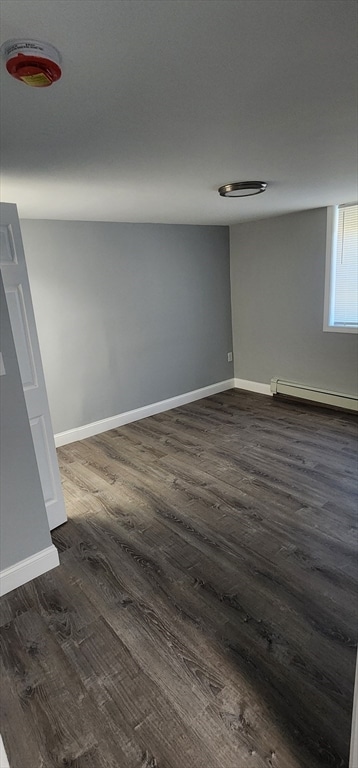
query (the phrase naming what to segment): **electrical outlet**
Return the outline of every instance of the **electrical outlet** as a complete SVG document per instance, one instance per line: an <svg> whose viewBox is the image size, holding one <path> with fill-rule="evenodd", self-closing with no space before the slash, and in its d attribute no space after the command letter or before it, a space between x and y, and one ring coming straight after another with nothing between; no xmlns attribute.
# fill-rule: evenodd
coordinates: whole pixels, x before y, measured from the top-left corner
<svg viewBox="0 0 358 768"><path fill-rule="evenodd" d="M232 352L228 352L227 357L228 362L232 362L233 358L233 354Z"/></svg>

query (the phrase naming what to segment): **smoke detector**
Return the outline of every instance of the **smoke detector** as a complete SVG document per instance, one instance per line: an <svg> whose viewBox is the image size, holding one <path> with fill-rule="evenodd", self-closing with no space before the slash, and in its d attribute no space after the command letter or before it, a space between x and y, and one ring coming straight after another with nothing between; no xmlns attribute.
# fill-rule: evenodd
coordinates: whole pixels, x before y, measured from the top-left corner
<svg viewBox="0 0 358 768"><path fill-rule="evenodd" d="M7 70L12 77L23 82L27 85L34 87L48 87L61 78L61 70L60 66L61 58L57 49L50 44L35 40L22 39L13 39L6 42L1 46L1 52L4 56Z"/></svg>

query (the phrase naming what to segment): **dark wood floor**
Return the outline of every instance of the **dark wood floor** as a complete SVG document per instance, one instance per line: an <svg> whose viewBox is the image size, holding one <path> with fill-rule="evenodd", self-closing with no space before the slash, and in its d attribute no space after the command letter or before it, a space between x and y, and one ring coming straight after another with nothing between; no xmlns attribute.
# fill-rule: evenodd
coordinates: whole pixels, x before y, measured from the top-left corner
<svg viewBox="0 0 358 768"><path fill-rule="evenodd" d="M70 522L55 531L52 539L61 552L61 567L2 598L1 640L3 675L1 690L2 732L12 768L300 768L347 768L348 760L356 645L357 569L356 565L357 485L356 419L352 415L277 401L263 396L230 391L60 449L59 456Z"/></svg>

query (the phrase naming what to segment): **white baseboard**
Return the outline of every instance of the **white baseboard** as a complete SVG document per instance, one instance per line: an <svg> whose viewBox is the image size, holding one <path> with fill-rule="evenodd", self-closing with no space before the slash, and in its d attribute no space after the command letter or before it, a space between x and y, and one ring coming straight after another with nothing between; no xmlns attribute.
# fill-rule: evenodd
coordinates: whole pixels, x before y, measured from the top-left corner
<svg viewBox="0 0 358 768"><path fill-rule="evenodd" d="M47 548L42 550L37 553L14 564L14 565L0 571L0 597L14 589L43 574L59 565L59 558L56 546L52 545Z"/></svg>
<svg viewBox="0 0 358 768"><path fill-rule="evenodd" d="M55 445L58 447L99 434L106 431L116 428L183 405L227 390L235 387L234 379L228 379L228 380L220 382L161 401L97 421L69 430L55 434Z"/></svg>
<svg viewBox="0 0 358 768"><path fill-rule="evenodd" d="M235 378L234 383L235 388L249 391L254 392L261 394L272 396L272 393L270 388L270 384L261 383L243 379Z"/></svg>
<svg viewBox="0 0 358 768"><path fill-rule="evenodd" d="M5 750L1 736L0 737L0 768L9 768L9 764Z"/></svg>
<svg viewBox="0 0 358 768"><path fill-rule="evenodd" d="M358 764L358 656L357 654L355 677L354 695L353 702L352 723L351 734L350 753L349 768L357 768Z"/></svg>

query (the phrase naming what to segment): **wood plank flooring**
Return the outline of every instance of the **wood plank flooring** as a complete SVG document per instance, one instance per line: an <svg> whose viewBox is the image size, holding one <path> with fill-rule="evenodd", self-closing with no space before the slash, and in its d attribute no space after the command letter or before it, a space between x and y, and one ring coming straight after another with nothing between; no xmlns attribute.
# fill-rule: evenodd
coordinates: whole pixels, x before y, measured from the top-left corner
<svg viewBox="0 0 358 768"><path fill-rule="evenodd" d="M357 631L357 421L353 415L274 400L260 395L230 391L65 447L58 451L69 521L52 533L62 566L1 599L0 637L2 662L1 729L11 768L316 768L348 768L348 761Z"/></svg>

